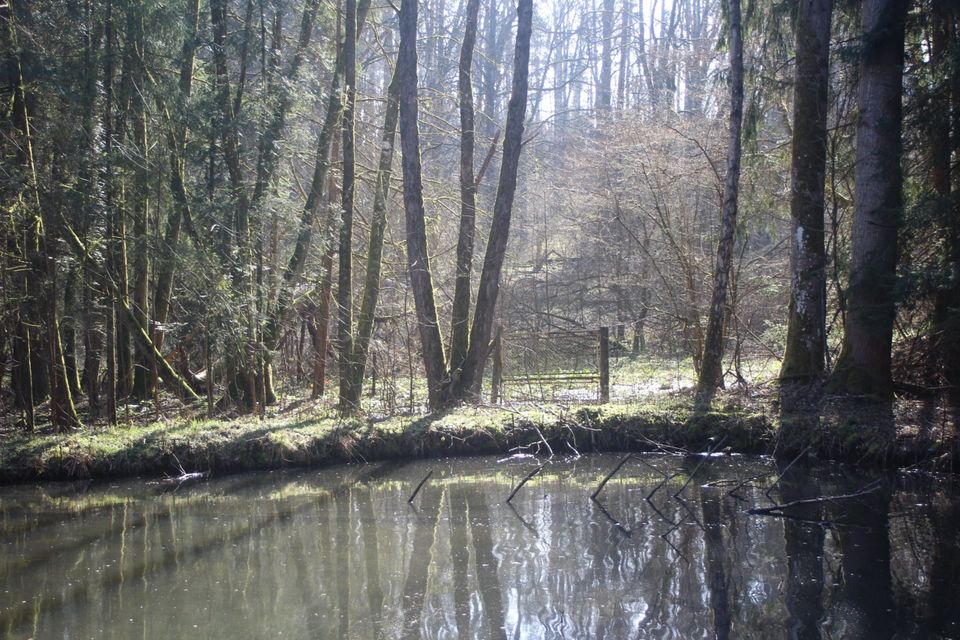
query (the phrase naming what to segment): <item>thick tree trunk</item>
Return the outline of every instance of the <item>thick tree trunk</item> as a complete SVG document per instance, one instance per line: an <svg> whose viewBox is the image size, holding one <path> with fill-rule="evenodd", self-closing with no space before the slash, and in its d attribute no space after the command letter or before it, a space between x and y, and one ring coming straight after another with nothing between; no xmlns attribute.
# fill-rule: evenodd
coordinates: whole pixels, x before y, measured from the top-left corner
<svg viewBox="0 0 960 640"><path fill-rule="evenodd" d="M819 423L818 403L825 366L826 340L826 268L824 210L824 196L826 169L829 62L832 0L800 0L796 22L796 69L792 161L791 210L793 237L791 257L791 297L789 306L786 348L780 372L780 399L782 423L778 453L793 455L816 440Z"/></svg>
<svg viewBox="0 0 960 640"><path fill-rule="evenodd" d="M461 208L457 247L456 277L452 311L449 369L454 377L458 376L468 348L471 293L471 279L476 221L476 203L477 187L474 169L475 118L471 72L478 20L480 0L468 0L465 28L459 63L458 84L460 127L460 190Z"/></svg>
<svg viewBox="0 0 960 640"><path fill-rule="evenodd" d="M730 82L731 94L727 165L723 196L721 230L714 273L714 282L702 357L696 392L696 404L699 409L708 408L721 381L724 340L724 319L726 315L727 293L732 260L732 252L736 225L741 152L741 134L743 114L743 47L741 21L740 0L728 0L729 39L730 45Z"/></svg>
<svg viewBox="0 0 960 640"><path fill-rule="evenodd" d="M480 279L469 347L461 376L455 385L454 396L461 400L470 397L479 397L485 362L488 354L500 284L500 278L509 235L513 203L516 189L527 102L529 64L533 9L532 0L519 0L517 10L518 18L511 97L508 108L500 173L489 238Z"/></svg>
<svg viewBox="0 0 960 640"><path fill-rule="evenodd" d="M791 292L786 349L780 373L780 381L811 382L823 376L825 355L826 263L824 236L824 195L826 166L829 60L832 0L800 0L796 23L796 77L794 93L794 114L792 162L791 214L793 225L793 243L791 255Z"/></svg>
<svg viewBox="0 0 960 640"><path fill-rule="evenodd" d="M417 21L418 13L418 0L402 0L399 21L400 40L397 66L400 79L399 125L400 129L407 253L411 285L414 297L418 328L421 338L422 354L427 380L429 405L437 408L445 401L447 382L446 364L436 308L426 236L418 121Z"/></svg>
<svg viewBox="0 0 960 640"><path fill-rule="evenodd" d="M865 0L862 13L863 33L859 86L859 117L857 127L854 210L852 236L851 272L847 296L848 308L842 349L830 381L831 390L838 393L870 396L885 400L892 398L891 350L895 305L895 286L898 230L901 223L903 201L902 192L901 150L903 54L907 0Z"/></svg>

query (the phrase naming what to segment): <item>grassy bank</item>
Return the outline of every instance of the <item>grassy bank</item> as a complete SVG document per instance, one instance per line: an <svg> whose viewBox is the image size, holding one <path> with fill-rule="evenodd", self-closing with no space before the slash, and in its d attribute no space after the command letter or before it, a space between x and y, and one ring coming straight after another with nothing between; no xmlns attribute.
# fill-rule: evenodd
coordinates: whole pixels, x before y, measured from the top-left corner
<svg viewBox="0 0 960 640"><path fill-rule="evenodd" d="M756 408L729 403L718 411L694 417L685 398L663 398L655 404L625 404L569 408L558 405L526 407L516 409L465 407L438 415L342 420L327 412L290 412L265 419L168 421L148 424L102 428L62 435L47 433L8 433L0 454L0 481L175 475L181 470L220 473L358 461L524 451L543 454L619 450L654 450L663 445L702 451L721 439L726 450L754 453L770 452L774 442L774 428L770 416Z"/></svg>
<svg viewBox="0 0 960 640"><path fill-rule="evenodd" d="M654 395L643 401L603 405L524 404L513 407L464 407L441 414L341 419L326 404L294 403L261 420L251 417L229 420L179 419L90 427L77 433L57 434L42 430L31 434L10 428L0 435L0 482L177 475L183 471L220 473L390 459L524 452L545 455L601 451L706 450L715 446L722 451L757 454L771 454L777 445L780 422L775 397L724 393L710 413L694 415L689 392ZM859 405L822 407L815 427L818 446L808 450L818 457L897 466L928 464L929 468L954 470L959 459L955 431L943 421L939 426L920 428L922 411L903 401L881 413ZM877 436L885 422L896 435L893 443Z"/></svg>

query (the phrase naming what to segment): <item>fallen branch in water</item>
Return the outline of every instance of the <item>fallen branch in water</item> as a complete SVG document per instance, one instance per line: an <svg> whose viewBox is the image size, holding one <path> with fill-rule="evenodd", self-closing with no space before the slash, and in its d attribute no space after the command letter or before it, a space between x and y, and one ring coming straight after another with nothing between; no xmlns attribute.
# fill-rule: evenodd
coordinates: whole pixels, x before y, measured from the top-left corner
<svg viewBox="0 0 960 640"><path fill-rule="evenodd" d="M534 526L526 521L519 513L516 509L512 504L508 502L508 506L510 510L513 514L520 522L523 526L533 534L535 538L539 539L540 538L539 534Z"/></svg>
<svg viewBox="0 0 960 640"><path fill-rule="evenodd" d="M594 498L591 498L594 504L609 521L621 532L628 537L632 537L632 532L623 525L607 511L599 501Z"/></svg>
<svg viewBox="0 0 960 640"><path fill-rule="evenodd" d="M171 452L170 454L175 462L179 472L179 476L168 476L160 480L160 482L168 484L177 484L178 486L184 482L203 479L209 475L209 472L187 472L182 465L175 453Z"/></svg>
<svg viewBox="0 0 960 640"><path fill-rule="evenodd" d="M415 489L408 499L408 504L412 504L413 501L421 489L427 481L431 476L433 472L432 468L428 472L416 487Z"/></svg>
<svg viewBox="0 0 960 640"><path fill-rule="evenodd" d="M530 480L534 477L542 470L543 466L538 466L526 475L512 491L506 500L508 504L522 487Z"/></svg>
<svg viewBox="0 0 960 640"><path fill-rule="evenodd" d="M591 496L591 499L595 500L607 483L626 463L633 455L632 453L626 455L619 463L619 464L606 475L597 488Z"/></svg>
<svg viewBox="0 0 960 640"><path fill-rule="evenodd" d="M849 494L839 495L797 500L781 504L776 504L770 507L758 507L750 509L746 512L752 515L779 515L786 509L793 507L806 505L819 504L826 502L831 502L856 498L871 494L879 490L880 486L876 482L856 492Z"/></svg>
<svg viewBox="0 0 960 640"><path fill-rule="evenodd" d="M687 479L677 492L673 493L674 498L678 497L692 481L697 474L704 465L726 440L727 437L725 433L707 452L698 455L702 456L701 460L691 473Z"/></svg>

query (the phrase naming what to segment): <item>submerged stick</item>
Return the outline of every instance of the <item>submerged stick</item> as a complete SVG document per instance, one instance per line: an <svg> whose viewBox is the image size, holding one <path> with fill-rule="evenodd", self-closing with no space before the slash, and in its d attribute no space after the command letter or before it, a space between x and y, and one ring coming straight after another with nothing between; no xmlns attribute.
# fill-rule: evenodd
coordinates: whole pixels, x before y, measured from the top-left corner
<svg viewBox="0 0 960 640"><path fill-rule="evenodd" d="M633 455L631 452L625 456L613 470L608 473L606 477L602 480L597 488L591 496L591 500L596 500L597 497L611 478L616 474Z"/></svg>
<svg viewBox="0 0 960 640"><path fill-rule="evenodd" d="M534 477L542 470L543 466L538 466L526 475L517 485L512 491L506 500L508 504L522 487L530 480Z"/></svg>
<svg viewBox="0 0 960 640"><path fill-rule="evenodd" d="M617 529L627 537L632 537L632 532L622 524L606 510L602 504L598 501L594 499L594 504L600 511L614 526Z"/></svg>
<svg viewBox="0 0 960 640"><path fill-rule="evenodd" d="M423 486L431 476L433 472L432 468L428 472L416 487L415 489L408 499L408 504L412 503L415 498Z"/></svg>
<svg viewBox="0 0 960 640"><path fill-rule="evenodd" d="M784 510L791 507L816 504L856 498L876 492L881 488L877 485L849 494L830 496L823 496L818 498L804 499L797 500L781 504L777 504L770 507L748 509L747 513L753 515L779 515Z"/></svg>
<svg viewBox="0 0 960 640"><path fill-rule="evenodd" d="M715 451L724 443L727 438L726 433L718 441L703 454L701 460L691 473L687 479L681 487L673 496L675 498L681 494L692 481L697 474L710 458Z"/></svg>
<svg viewBox="0 0 960 640"><path fill-rule="evenodd" d="M539 539L540 537L538 532L536 528L525 520L511 503L507 503L510 510L513 514L520 522L523 526L533 534L535 538Z"/></svg>

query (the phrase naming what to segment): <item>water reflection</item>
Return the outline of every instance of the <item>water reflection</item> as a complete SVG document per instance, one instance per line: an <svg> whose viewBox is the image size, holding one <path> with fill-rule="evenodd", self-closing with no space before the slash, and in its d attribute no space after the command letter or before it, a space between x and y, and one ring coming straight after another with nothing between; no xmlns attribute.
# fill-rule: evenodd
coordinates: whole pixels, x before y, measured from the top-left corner
<svg viewBox="0 0 960 640"><path fill-rule="evenodd" d="M880 490L851 500L797 505L779 518L748 515L748 507L850 493L874 480L839 467L804 470L746 458L648 458L624 467L593 504L588 495L617 459L611 455L550 462L507 506L504 498L533 463L482 458L229 477L171 491L139 481L110 486L13 487L0 490L0 636L12 638L243 638L868 638L957 637L960 631L955 595L960 592L960 500L949 480L905 474L882 479ZM430 467L435 473L411 507L405 498ZM766 472L769 477L741 486L737 482Z"/></svg>

